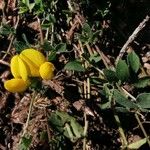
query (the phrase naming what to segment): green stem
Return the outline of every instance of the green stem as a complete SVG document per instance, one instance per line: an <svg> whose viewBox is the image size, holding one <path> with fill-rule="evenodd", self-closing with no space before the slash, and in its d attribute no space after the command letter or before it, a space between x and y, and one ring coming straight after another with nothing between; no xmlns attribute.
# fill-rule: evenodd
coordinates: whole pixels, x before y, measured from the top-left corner
<svg viewBox="0 0 150 150"><path fill-rule="evenodd" d="M117 114L115 113L114 112L114 117L116 122L118 126L118 130L120 135L122 139L122 145L123 147L127 147L128 143L123 129L121 125L120 119L119 118Z"/></svg>
<svg viewBox="0 0 150 150"><path fill-rule="evenodd" d="M84 113L84 118L85 122L83 136L84 136L83 143L83 150L86 150L86 139L88 127L88 123L86 115L86 113Z"/></svg>
<svg viewBox="0 0 150 150"><path fill-rule="evenodd" d="M27 132L27 128L28 128L29 122L30 121L31 113L32 113L32 107L33 107L33 103L35 99L36 93L34 90L33 95L31 99L30 106L29 106L29 112L28 112L28 116L27 117L26 123L24 127L23 132L21 137L23 137L26 133ZM20 141L19 143L21 143L21 140ZM22 138L21 139L22 139Z"/></svg>

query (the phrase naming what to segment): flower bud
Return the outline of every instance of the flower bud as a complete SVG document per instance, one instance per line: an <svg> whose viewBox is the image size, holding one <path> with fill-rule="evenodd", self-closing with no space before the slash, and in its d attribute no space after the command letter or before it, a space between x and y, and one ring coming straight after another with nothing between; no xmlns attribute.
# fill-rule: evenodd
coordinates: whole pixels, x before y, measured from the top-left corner
<svg viewBox="0 0 150 150"><path fill-rule="evenodd" d="M49 62L47 62L43 63L40 67L40 71L39 69L40 75L41 77L46 80L51 80L53 78L54 74L54 72L55 68L53 64Z"/></svg>
<svg viewBox="0 0 150 150"><path fill-rule="evenodd" d="M23 92L27 89L28 85L28 83L22 79L17 79L13 78L15 79L7 80L4 84L5 89L9 91L10 92L14 92L12 93L19 92Z"/></svg>

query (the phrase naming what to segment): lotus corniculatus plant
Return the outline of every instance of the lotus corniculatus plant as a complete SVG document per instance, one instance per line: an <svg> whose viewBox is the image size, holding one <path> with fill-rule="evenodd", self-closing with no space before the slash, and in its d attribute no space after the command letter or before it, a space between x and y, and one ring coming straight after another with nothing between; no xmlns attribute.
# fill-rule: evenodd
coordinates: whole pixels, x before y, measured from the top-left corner
<svg viewBox="0 0 150 150"><path fill-rule="evenodd" d="M13 56L11 60L10 65L11 72L14 78L6 81L4 84L5 89L6 89L11 92L21 92L25 91L28 87L30 83L30 77L41 77L41 78L46 80L50 80L53 78L54 74L55 67L54 66L52 63L47 61L45 56L40 52L34 49L25 49L18 55Z"/></svg>

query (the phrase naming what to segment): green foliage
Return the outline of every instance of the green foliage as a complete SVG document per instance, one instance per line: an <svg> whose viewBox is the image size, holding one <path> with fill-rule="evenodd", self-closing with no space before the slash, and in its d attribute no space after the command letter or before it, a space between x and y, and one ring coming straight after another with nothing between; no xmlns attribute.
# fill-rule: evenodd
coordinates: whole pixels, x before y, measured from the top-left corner
<svg viewBox="0 0 150 150"><path fill-rule="evenodd" d="M54 15L49 13L44 16L44 20L41 26L43 30L45 30L52 27L52 25L56 23L56 19ZM50 33L53 34L55 33Z"/></svg>
<svg viewBox="0 0 150 150"><path fill-rule="evenodd" d="M29 11L31 13L33 10L34 9L36 14L39 14L43 12L44 11L44 7L42 1L38 0L34 1L35 2L30 2L30 0L20 0L19 3L19 13L21 14L25 13Z"/></svg>
<svg viewBox="0 0 150 150"><path fill-rule="evenodd" d="M114 92L113 97L116 102L117 103L122 106L129 109L137 109L138 107L138 105L137 105L133 102L129 100L127 100L129 99L125 97L122 93L115 89Z"/></svg>
<svg viewBox="0 0 150 150"><path fill-rule="evenodd" d="M133 84L136 88L144 88L148 86L150 86L150 77L148 76L144 77L143 77L139 79L138 80L138 81Z"/></svg>
<svg viewBox="0 0 150 150"><path fill-rule="evenodd" d="M21 142L19 146L19 150L29 150L30 145L32 141L32 137L28 135L29 136L26 136L22 137Z"/></svg>
<svg viewBox="0 0 150 150"><path fill-rule="evenodd" d="M54 129L62 134L66 137L70 139L72 142L76 142L77 140L83 136L83 127L77 122L75 118L69 115L65 112L55 111L57 112L52 113L50 117L49 116L49 121L51 125Z"/></svg>
<svg viewBox="0 0 150 150"><path fill-rule="evenodd" d="M119 79L123 82L127 81L130 75L129 73L129 69L125 61L123 60L119 60L117 65L116 68L116 74L118 79Z"/></svg>
<svg viewBox="0 0 150 150"><path fill-rule="evenodd" d="M44 40L44 44L41 46L44 51L48 51L49 52L48 59L49 61L53 61L56 60L57 54L68 52L67 50L67 46L66 43L60 43L53 46L52 46L50 42L46 40L45 42Z"/></svg>
<svg viewBox="0 0 150 150"><path fill-rule="evenodd" d="M110 14L111 13L110 10L111 5L110 1L103 1L105 2L101 2L100 10L99 8L96 13L96 14L100 14L98 15L102 16L102 18L103 18Z"/></svg>
<svg viewBox="0 0 150 150"><path fill-rule="evenodd" d="M36 77L32 77L31 79L30 77L30 81L31 85L30 83L30 88L37 91L41 91L42 87L42 85L41 80L40 80Z"/></svg>
<svg viewBox="0 0 150 150"><path fill-rule="evenodd" d="M109 82L117 82L118 80L117 75L116 77L116 72L112 70L108 69L106 69L105 68L104 73L106 77Z"/></svg>
<svg viewBox="0 0 150 150"><path fill-rule="evenodd" d="M79 61L72 61L68 62L65 66L64 69L69 70L80 72L84 72L85 70L85 69Z"/></svg>
<svg viewBox="0 0 150 150"><path fill-rule="evenodd" d="M147 109L145 108L149 109L150 107L150 93L142 93L138 95L136 99L137 101L137 103L140 107L141 108Z"/></svg>
<svg viewBox="0 0 150 150"><path fill-rule="evenodd" d="M48 61L54 61L56 58L56 51L52 50L54 51L51 51L48 57Z"/></svg>
<svg viewBox="0 0 150 150"><path fill-rule="evenodd" d="M66 43L61 43L55 46L55 50L59 53L62 53L67 51L67 49L66 45L67 47Z"/></svg>
<svg viewBox="0 0 150 150"><path fill-rule="evenodd" d="M89 24L87 23L85 23L82 28L82 33L80 34L78 34L78 39L79 37L80 41L86 44L90 43L93 44L98 40L97 38L98 36L101 32L101 30L97 30L96 32L93 32Z"/></svg>
<svg viewBox="0 0 150 150"><path fill-rule="evenodd" d="M8 36L10 34L15 34L16 32L16 30L8 24L2 24L0 27L0 37L1 35L4 36Z"/></svg>
<svg viewBox="0 0 150 150"><path fill-rule="evenodd" d="M14 43L13 44L16 50L16 52L20 53L21 51L25 49L30 48L27 44L26 46L26 43L21 41L14 41Z"/></svg>
<svg viewBox="0 0 150 150"><path fill-rule="evenodd" d="M135 142L128 145L128 148L131 150L137 150L138 149L148 141L146 140L148 139L144 138L142 139L141 139Z"/></svg>
<svg viewBox="0 0 150 150"><path fill-rule="evenodd" d="M95 53L89 56L91 57L89 58L90 62L93 62L94 60L94 63L98 63L101 59L101 58L98 53Z"/></svg>
<svg viewBox="0 0 150 150"><path fill-rule="evenodd" d="M139 71L140 65L140 60L137 54L133 51L130 53L129 53L127 58L129 65L134 72L137 73L138 69Z"/></svg>
<svg viewBox="0 0 150 150"><path fill-rule="evenodd" d="M55 49L48 40L45 40L43 45L41 45L42 49L45 51L55 51Z"/></svg>

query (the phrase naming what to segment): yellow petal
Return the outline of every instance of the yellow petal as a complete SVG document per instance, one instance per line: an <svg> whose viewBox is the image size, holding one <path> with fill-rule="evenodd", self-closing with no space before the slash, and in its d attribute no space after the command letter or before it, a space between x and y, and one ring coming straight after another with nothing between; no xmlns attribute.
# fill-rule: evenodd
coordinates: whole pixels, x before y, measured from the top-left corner
<svg viewBox="0 0 150 150"><path fill-rule="evenodd" d="M19 55L19 56L26 64L29 68L30 72L29 76L36 77L40 76L39 72L39 68L36 64L32 62L33 61L29 59L29 58L22 54Z"/></svg>
<svg viewBox="0 0 150 150"><path fill-rule="evenodd" d="M16 78L22 77L20 75L19 69L19 65L18 61L19 55L14 55L16 56L13 56L10 63L10 67L12 75Z"/></svg>
<svg viewBox="0 0 150 150"><path fill-rule="evenodd" d="M14 93L17 92L22 92L26 90L28 85L29 84L22 79L10 79L12 80L7 80L4 84L5 89L9 91Z"/></svg>
<svg viewBox="0 0 150 150"><path fill-rule="evenodd" d="M22 57L26 57L31 61L38 67L40 67L40 65L44 63L45 61L46 63L46 59L44 55L40 52L34 49L26 49L22 51L20 55Z"/></svg>
<svg viewBox="0 0 150 150"><path fill-rule="evenodd" d="M25 82L28 78L29 73L30 74L29 68L28 67L23 60L19 57L18 56L19 70L20 75Z"/></svg>
<svg viewBox="0 0 150 150"><path fill-rule="evenodd" d="M49 80L53 78L54 74L54 72L55 68L53 64L49 62L47 62L43 63L40 67L40 71L39 69L40 74L43 79L48 80L49 78Z"/></svg>

